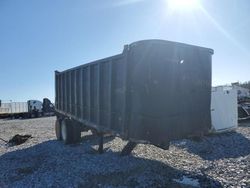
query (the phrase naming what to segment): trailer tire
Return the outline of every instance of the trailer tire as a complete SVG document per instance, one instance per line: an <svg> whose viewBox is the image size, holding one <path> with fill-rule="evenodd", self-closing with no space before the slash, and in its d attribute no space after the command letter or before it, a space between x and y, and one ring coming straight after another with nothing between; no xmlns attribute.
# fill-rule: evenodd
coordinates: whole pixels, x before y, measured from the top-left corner
<svg viewBox="0 0 250 188"><path fill-rule="evenodd" d="M62 140L61 128L62 120L61 119L57 119L55 123L55 131L57 140Z"/></svg>
<svg viewBox="0 0 250 188"><path fill-rule="evenodd" d="M61 131L62 139L65 145L66 144L74 144L79 142L81 137L81 134L80 127L77 122L76 124L74 121L73 121L69 119L64 119L62 122Z"/></svg>

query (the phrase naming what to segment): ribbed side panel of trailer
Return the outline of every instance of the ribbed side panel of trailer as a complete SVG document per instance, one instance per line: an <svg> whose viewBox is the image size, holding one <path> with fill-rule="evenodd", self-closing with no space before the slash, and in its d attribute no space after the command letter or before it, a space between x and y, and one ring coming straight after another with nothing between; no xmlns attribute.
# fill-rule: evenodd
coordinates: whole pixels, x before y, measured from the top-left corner
<svg viewBox="0 0 250 188"><path fill-rule="evenodd" d="M125 111L126 89L126 64L124 55L121 54L113 57L101 60L60 73L56 71L56 106L57 110L87 125L98 129L99 130L110 130L120 134L123 132L125 124Z"/></svg>

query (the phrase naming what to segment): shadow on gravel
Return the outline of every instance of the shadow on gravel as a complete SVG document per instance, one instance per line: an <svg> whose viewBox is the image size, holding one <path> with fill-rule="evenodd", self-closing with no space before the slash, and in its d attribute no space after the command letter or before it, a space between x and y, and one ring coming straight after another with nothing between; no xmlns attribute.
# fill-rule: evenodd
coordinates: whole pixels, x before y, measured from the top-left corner
<svg viewBox="0 0 250 188"><path fill-rule="evenodd" d="M99 139L97 135L91 134L87 134L89 135L85 135L81 137L81 142L92 141L98 141L98 139ZM104 145L107 141L108 142L112 140L116 137L114 136L104 136L103 141ZM97 142L96 143L97 145Z"/></svg>
<svg viewBox="0 0 250 188"><path fill-rule="evenodd" d="M50 140L25 149L21 149L4 154L0 157L0 187L82 187L86 188L91 187L117 187L121 186L130 187L170 187L183 188L194 187L183 183L192 184L192 180L197 183L201 187L223 187L220 183L212 179L206 175L193 174L192 172L179 170L159 161L132 156L120 157L119 152L115 152L110 149L103 154L91 154L92 149L92 143L82 143L73 147L64 145L60 142L55 140Z"/></svg>
<svg viewBox="0 0 250 188"><path fill-rule="evenodd" d="M191 153L193 153L200 156L201 157L206 160L215 160L227 158L235 158L242 157L246 156L250 154L250 140L245 137L241 134L236 132L227 132L229 133L224 133L212 135L204 137L201 141L197 142L196 142L189 140L188 140L179 141L175 142L176 147L185 148Z"/></svg>

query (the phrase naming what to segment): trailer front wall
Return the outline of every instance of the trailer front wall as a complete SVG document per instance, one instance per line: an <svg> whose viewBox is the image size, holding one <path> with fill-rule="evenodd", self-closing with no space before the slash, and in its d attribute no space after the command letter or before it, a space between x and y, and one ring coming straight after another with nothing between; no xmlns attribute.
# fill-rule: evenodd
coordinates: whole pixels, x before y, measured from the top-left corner
<svg viewBox="0 0 250 188"><path fill-rule="evenodd" d="M129 137L138 140L146 140L160 147L167 147L169 141L186 137L193 134L201 134L208 131L211 126L210 108L211 92L211 62L212 50L184 44L155 41L150 41L146 42L138 42L131 46L129 52L128 58L129 66L129 76L130 80L129 84L130 90L129 108L130 114L129 133Z"/></svg>

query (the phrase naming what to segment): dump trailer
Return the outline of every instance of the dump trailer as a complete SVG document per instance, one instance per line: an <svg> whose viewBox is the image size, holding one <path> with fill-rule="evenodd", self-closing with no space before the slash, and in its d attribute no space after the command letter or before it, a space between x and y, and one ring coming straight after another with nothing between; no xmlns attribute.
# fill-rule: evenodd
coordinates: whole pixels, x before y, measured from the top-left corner
<svg viewBox="0 0 250 188"><path fill-rule="evenodd" d="M93 130L100 137L99 150L102 153L102 138L103 134L107 133L119 136L124 139L129 141L121 153L126 154L130 153L137 143L149 143L164 149L168 149L170 141L196 135L207 133L211 127L211 115L210 111L211 91L211 65L213 50L208 48L201 47L180 43L161 40L143 40L124 46L123 52L117 55L81 65L77 67L60 72L55 70L55 107L57 118L55 126L56 130L57 139L62 140L66 143L74 143L80 140L80 131Z"/></svg>

